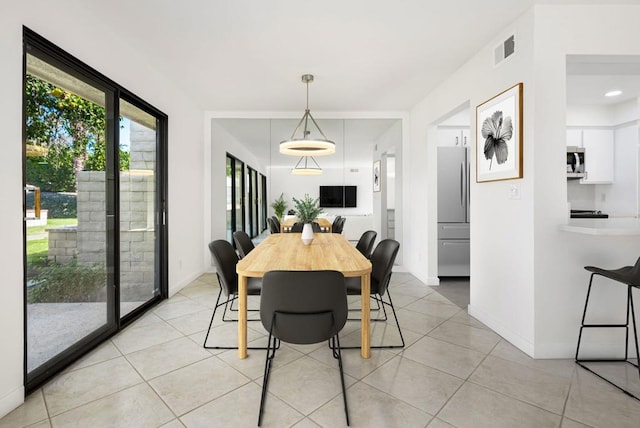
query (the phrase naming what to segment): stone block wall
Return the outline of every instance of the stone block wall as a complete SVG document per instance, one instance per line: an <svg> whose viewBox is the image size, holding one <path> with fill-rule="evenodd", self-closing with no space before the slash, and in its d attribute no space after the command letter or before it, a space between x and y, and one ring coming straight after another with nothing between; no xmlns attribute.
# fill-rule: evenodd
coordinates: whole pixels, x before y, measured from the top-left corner
<svg viewBox="0 0 640 428"><path fill-rule="evenodd" d="M48 258L49 260L59 264L66 264L72 261L77 252L77 231L76 227L60 227L62 228L47 229L49 240Z"/></svg>
<svg viewBox="0 0 640 428"><path fill-rule="evenodd" d="M156 150L155 131L131 122L130 170L120 172L120 241L121 301L126 302L147 301L153 294L155 283L155 184ZM61 228L49 230L49 259L59 263L69 263L75 253L79 264L90 266L97 264L105 266L106 242L106 176L104 171L82 171L77 174L77 201L78 225L75 232Z"/></svg>

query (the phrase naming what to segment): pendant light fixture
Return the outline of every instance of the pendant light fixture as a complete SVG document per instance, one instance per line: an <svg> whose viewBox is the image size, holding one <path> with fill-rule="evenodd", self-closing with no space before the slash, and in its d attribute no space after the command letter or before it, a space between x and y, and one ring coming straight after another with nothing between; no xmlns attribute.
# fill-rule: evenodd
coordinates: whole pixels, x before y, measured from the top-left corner
<svg viewBox="0 0 640 428"><path fill-rule="evenodd" d="M307 102L304 115L298 123L290 138L281 142L279 148L281 154L306 157L309 156L320 156L329 155L335 153L335 142L328 140L312 116L309 109L309 83L313 82L314 76L310 74L306 74L302 76L302 82L307 85ZM318 138L310 137L309 119L323 138ZM301 137L295 137L302 124L304 125Z"/></svg>
<svg viewBox="0 0 640 428"><path fill-rule="evenodd" d="M296 165L291 171L291 174L296 175L322 175L322 170L318 164L313 157L309 156L302 156ZM316 166L309 166L308 159L311 159Z"/></svg>

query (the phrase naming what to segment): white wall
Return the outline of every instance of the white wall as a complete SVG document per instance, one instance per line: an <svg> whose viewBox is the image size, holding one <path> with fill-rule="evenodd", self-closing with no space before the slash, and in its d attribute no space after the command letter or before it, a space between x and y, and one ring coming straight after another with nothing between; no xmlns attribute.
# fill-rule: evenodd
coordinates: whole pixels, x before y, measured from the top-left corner
<svg viewBox="0 0 640 428"><path fill-rule="evenodd" d="M434 124L468 100L473 107L518 82L524 82L524 157L523 180L471 184L471 302L468 311L528 354L537 357L571 357L574 351L588 277L582 267L589 264L611 267L634 263L629 254L640 254L640 241L629 237L586 237L559 231L559 226L567 221L567 193L565 169L566 95L566 54L607 54L615 45L617 54L638 54L640 31L634 24L640 16L639 6L560 6L546 5L535 7L513 23L412 110L409 142L403 147L406 157L405 218L413 232L405 235L405 266L423 280L436 281L437 267L435 263L437 208L435 186L429 186L436 181L436 150L437 136ZM493 48L511 34L515 34L516 54L497 66L493 67ZM426 198L411 198L410 189L430 189ZM519 186L520 199L508 199L510 185ZM605 306L613 301L613 297L604 295L602 301ZM475 137L471 132L473 157ZM473 161L471 174L476 174Z"/></svg>
<svg viewBox="0 0 640 428"><path fill-rule="evenodd" d="M89 14L73 0L61 0L56 2L12 2L11 6L5 5L0 16L0 83L3 95L0 99L0 114L3 137L3 154L5 161L0 169L0 199L4 206L0 213L0 233L3 238L0 248L0 269L3 275L3 282L0 288L0 323L4 326L0 331L0 417L23 401L23 311L22 160L22 93L22 26L25 25L169 115L169 215L169 286L171 295L203 271L202 255L204 246L202 197L203 191L202 111L185 97L173 81L168 80L145 61L141 54L132 50L126 40L122 40L96 17Z"/></svg>
<svg viewBox="0 0 640 428"><path fill-rule="evenodd" d="M566 222L566 195L564 163L565 151L564 142L567 122L566 107L566 55L595 55L611 53L623 55L638 55L640 47L636 42L640 37L640 30L635 23L640 19L640 9L637 5L591 6L557 6L545 5L535 7L535 52L534 71L536 80L534 97L535 105L535 164L545 167L535 177L535 239L534 243L535 277L535 357L571 357L574 351L588 278L582 266L593 265L611 268L633 263L640 252L640 243L637 237L590 237L558 231L558 225ZM598 302L612 312L620 312L620 307L606 306L612 296L604 295ZM616 287L611 287L608 293L615 293Z"/></svg>
<svg viewBox="0 0 640 428"><path fill-rule="evenodd" d="M437 284L437 190L435 185L437 177L437 134L435 126L443 117L466 103L475 106L519 82L524 82L524 124L533 123L532 73L533 53L533 10L529 12L505 29L416 107L411 113L410 144L403 146L406 167L404 176L405 185L405 223L411 225L411 234L405 234L405 264L408 269L422 279ZM533 127L524 125L524 179L503 182L471 183L471 303L469 311L509 340L531 353L533 347L533 231L533 178L535 174L533 160ZM493 66L493 47L515 33L516 53L497 67ZM508 199L510 184L520 186L521 200ZM475 156L475 135L471 132L471 155ZM475 177L475 162L471 162L471 174Z"/></svg>
<svg viewBox="0 0 640 428"><path fill-rule="evenodd" d="M269 179L271 183L271 189L270 202L283 193L289 209L293 209L293 197L300 199L307 193L314 199L319 197L319 186L328 185L340 185L357 186L357 208L323 208L323 211L329 215L373 215L371 185L372 167L361 166L353 170L342 168L323 168L323 174L316 176L295 176L291 174L291 168L269 167ZM322 165L320 157L317 161ZM295 165L296 159L292 158ZM269 212L273 213L270 207Z"/></svg>
<svg viewBox="0 0 640 428"><path fill-rule="evenodd" d="M408 125L408 120L397 122L376 139L373 160L380 160L384 153L388 155L392 153L395 157L394 166L394 179L384 183L385 191L387 194L387 198L393 197L393 206L390 206L388 199L384 205L382 199L384 192L373 192L374 222L373 228L378 234L378 241L383 235L381 232L383 227L386 227L387 214L382 212L382 207L391 208L395 209L395 240L399 241L401 245L396 258L396 265L402 265L404 262L404 233L403 182L403 164L404 160L403 151L403 138L405 135L403 128ZM384 178L387 174L387 165L381 165L381 172ZM417 189L407 189L411 195L417 194Z"/></svg>

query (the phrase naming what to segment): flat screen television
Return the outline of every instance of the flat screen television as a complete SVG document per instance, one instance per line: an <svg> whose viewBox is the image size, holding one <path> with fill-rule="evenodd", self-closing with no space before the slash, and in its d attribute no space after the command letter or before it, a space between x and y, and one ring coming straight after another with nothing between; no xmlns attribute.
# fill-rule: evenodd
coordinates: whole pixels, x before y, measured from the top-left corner
<svg viewBox="0 0 640 428"><path fill-rule="evenodd" d="M332 208L357 207L357 186L320 186L320 207Z"/></svg>

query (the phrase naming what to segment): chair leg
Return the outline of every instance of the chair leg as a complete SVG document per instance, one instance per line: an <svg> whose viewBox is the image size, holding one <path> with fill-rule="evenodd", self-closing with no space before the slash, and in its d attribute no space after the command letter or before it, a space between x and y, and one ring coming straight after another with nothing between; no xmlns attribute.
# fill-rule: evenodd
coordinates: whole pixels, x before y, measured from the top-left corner
<svg viewBox="0 0 640 428"><path fill-rule="evenodd" d="M379 298L375 295L372 294L371 297L376 303L376 308L371 308L369 312L374 312L374 311L378 312L382 309L385 316L382 317L370 319L371 322L387 322L387 316L384 304L381 307L380 302L384 302ZM360 312L362 309L355 308L347 310L350 312ZM361 318L348 318L347 321L361 321Z"/></svg>
<svg viewBox="0 0 640 428"><path fill-rule="evenodd" d="M203 345L204 349L211 349L206 346L206 345L211 329L218 306L220 306L219 301L222 293L222 289L220 288L214 308L213 312L207 332Z"/></svg>
<svg viewBox="0 0 640 428"><path fill-rule="evenodd" d="M387 291L387 295L389 299L389 304L392 310L396 323L401 340L402 344L398 346L394 346L397 348L404 348L405 346L405 342L401 330L397 316L392 300L392 299L388 289Z"/></svg>
<svg viewBox="0 0 640 428"><path fill-rule="evenodd" d="M217 308L224 305L226 310L227 305L229 304L230 300L238 298L236 296L232 297L228 296L225 302L221 303L219 302L222 294L222 289L220 289L213 312L203 344L203 348L208 349L218 349L225 350L238 349L237 346L207 346L208 337L209 337L214 320ZM247 349L254 350L264 350L269 348L261 347L247 347ZM223 321L228 322L237 322L237 320L224 320L224 311L223 314ZM277 344L277 350L280 346L280 342L278 339ZM259 319L253 320L247 320L250 321L259 321Z"/></svg>
<svg viewBox="0 0 640 428"><path fill-rule="evenodd" d="M265 366L263 378L263 382L260 405L258 422L257 425L261 427L263 413L267 390L269 377L271 369L271 365L277 349L276 343L277 339L273 336L273 347L271 346L272 342L272 331L270 331L268 340L268 344L265 362ZM273 327L273 321L272 323L272 329Z"/></svg>
<svg viewBox="0 0 640 428"><path fill-rule="evenodd" d="M233 304L237 299L238 296L236 294L234 298L231 302L230 309L228 309L232 312L238 312L239 309L234 309ZM258 312L261 310L257 309L247 309L248 312Z"/></svg>
<svg viewBox="0 0 640 428"><path fill-rule="evenodd" d="M631 397L640 400L640 396L637 396L591 369L583 363L596 362L621 362L629 364L637 368L640 376L640 355L637 334L637 330L632 290L632 286L628 285L626 308L626 324L585 324L585 319L591 291L593 280L595 273L591 273L581 324L576 351L575 360L576 364L607 382ZM624 358L608 359L599 358L597 359L589 359L579 358L579 353L583 329L586 328L626 328L625 341ZM638 365L628 360L629 321L629 316L630 312L632 317L636 356L638 359Z"/></svg>
<svg viewBox="0 0 640 428"><path fill-rule="evenodd" d="M390 302L385 302L382 297L375 297L382 303L382 307L386 315L385 304L391 307L392 311L401 340L401 344L397 345L386 345L370 346L370 349L397 349L405 347L405 343L404 339L399 323L389 290L387 290L387 295ZM341 349L360 349L362 346L345 346Z"/></svg>
<svg viewBox="0 0 640 428"><path fill-rule="evenodd" d="M350 424L348 408L346 392L341 354L341 348L339 339L339 335L337 334L331 338L331 342L330 346L333 352L334 358L338 359L339 369L341 379L341 383L343 396L344 406L346 421L346 425L349 426Z"/></svg>
<svg viewBox="0 0 640 428"><path fill-rule="evenodd" d="M638 342L637 327L636 321L634 304L633 297L633 287L628 285L628 293L629 295L628 299L630 303L631 309L633 328L634 337L636 354L636 364L630 363L638 369L639 377L640 379L640 346Z"/></svg>
<svg viewBox="0 0 640 428"><path fill-rule="evenodd" d="M373 294L372 296L370 297L376 301L376 308L371 308L370 310L371 312L378 311L381 309L379 301ZM360 311L361 311L361 309L355 308L351 309L348 309L349 312ZM373 319L372 321L374 321ZM385 320L386 322L386 319Z"/></svg>

